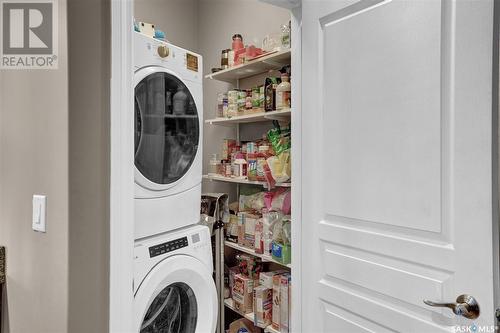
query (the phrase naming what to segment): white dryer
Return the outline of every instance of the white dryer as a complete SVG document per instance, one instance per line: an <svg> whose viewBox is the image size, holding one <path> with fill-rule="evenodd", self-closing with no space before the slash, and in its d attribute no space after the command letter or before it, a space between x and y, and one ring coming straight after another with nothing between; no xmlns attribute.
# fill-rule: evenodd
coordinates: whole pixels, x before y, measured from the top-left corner
<svg viewBox="0 0 500 333"><path fill-rule="evenodd" d="M134 104L135 132L135 240L197 223L199 219L202 171L202 137L203 119L202 60L201 56L178 47L134 32L134 70L135 100Z"/></svg>
<svg viewBox="0 0 500 333"><path fill-rule="evenodd" d="M134 319L135 327L134 332L147 333L152 332L175 333L214 333L216 328L218 311L218 303L216 289L212 276L213 272L211 244L210 234L206 226L193 226L173 232L144 239L136 242L134 253Z"/></svg>

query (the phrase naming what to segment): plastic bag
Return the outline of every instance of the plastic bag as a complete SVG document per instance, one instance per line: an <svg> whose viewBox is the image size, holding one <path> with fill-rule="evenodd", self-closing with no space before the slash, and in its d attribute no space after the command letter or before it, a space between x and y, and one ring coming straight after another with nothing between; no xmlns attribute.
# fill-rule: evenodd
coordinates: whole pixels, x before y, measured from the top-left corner
<svg viewBox="0 0 500 333"><path fill-rule="evenodd" d="M272 176L277 183L283 183L289 181L291 177L291 161L290 150L286 150L288 151L283 152L278 156L272 156L267 159L267 163L271 171Z"/></svg>
<svg viewBox="0 0 500 333"><path fill-rule="evenodd" d="M258 211L260 212L265 206L264 195L265 197L265 192L260 192L250 195L240 195L239 202L239 211L249 211L253 210Z"/></svg>

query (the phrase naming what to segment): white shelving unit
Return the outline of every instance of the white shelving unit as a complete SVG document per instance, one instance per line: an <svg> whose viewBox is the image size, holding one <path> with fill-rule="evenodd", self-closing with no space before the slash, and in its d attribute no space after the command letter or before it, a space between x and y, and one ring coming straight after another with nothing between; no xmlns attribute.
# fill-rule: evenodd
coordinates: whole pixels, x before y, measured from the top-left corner
<svg viewBox="0 0 500 333"><path fill-rule="evenodd" d="M290 268L293 266L290 264L286 264L281 263L278 261L274 260L271 256L257 253L253 250L249 248L245 247L233 242L225 241L225 246L238 250L238 251L246 253L256 257L261 258L262 262L270 262L286 267Z"/></svg>
<svg viewBox="0 0 500 333"><path fill-rule="evenodd" d="M258 181L253 181L246 179L241 179L229 177L225 177L217 175L203 175L203 179L206 179L212 181L216 181L232 183L240 184L253 185L257 185L262 186L267 188L267 184L266 182ZM276 183L275 186L278 187L291 187L291 183L286 182L288 183Z"/></svg>
<svg viewBox="0 0 500 333"><path fill-rule="evenodd" d="M240 124L260 122L273 120L284 121L290 121L291 113L290 108L285 110L280 110L265 112L257 112L235 117L227 118L215 118L206 120L204 122L212 125L231 126L235 124Z"/></svg>
<svg viewBox="0 0 500 333"><path fill-rule="evenodd" d="M255 323L254 317L254 313L247 313L245 314L238 312L234 306L234 303L232 299L228 298L224 299L224 306L239 314L249 320ZM272 325L269 325L265 327L260 327L264 329L264 332L273 333L280 333L280 332L272 327Z"/></svg>
<svg viewBox="0 0 500 333"><path fill-rule="evenodd" d="M270 70L275 70L291 63L291 50L275 52L262 56L238 66L207 75L204 78L233 83L236 87L240 88L240 80L264 73ZM216 118L205 120L205 123L216 126L228 126L236 128L236 140L240 142L240 126L246 124L270 122L275 120L288 123L291 121L292 111L289 109L266 112L259 110L238 116L227 118ZM263 263L268 263L281 266L288 269L292 270L292 264L285 265L273 259L270 255L258 254L253 250L228 241L223 241L221 245L221 258L224 258L225 248L230 248L237 251L252 255L261 259ZM240 179L215 175L204 175L203 180L210 181L232 183L236 185L238 194L240 185L249 185L262 186L267 189L268 183L259 181L250 181L246 179ZM225 324L224 312L224 308L228 308L251 321L254 322L254 317L253 313L242 314L235 310L233 299L224 299L224 302L220 304L221 315L218 330L219 333L223 333ZM270 325L264 328L264 332L273 333L280 333ZM277 183L274 187L291 187L292 183ZM218 272L217 280L224 281L224 272ZM224 259L219 263L219 267L224 267Z"/></svg>
<svg viewBox="0 0 500 333"><path fill-rule="evenodd" d="M291 50L285 50L267 54L256 58L240 65L206 75L205 78L228 82L233 82L236 80L244 79L270 70L277 69L289 64L291 59Z"/></svg>

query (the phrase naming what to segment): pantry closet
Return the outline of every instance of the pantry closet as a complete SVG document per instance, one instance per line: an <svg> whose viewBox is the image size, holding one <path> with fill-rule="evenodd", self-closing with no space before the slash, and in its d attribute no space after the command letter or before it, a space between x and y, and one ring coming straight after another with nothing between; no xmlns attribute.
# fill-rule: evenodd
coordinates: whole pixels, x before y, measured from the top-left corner
<svg viewBox="0 0 500 333"><path fill-rule="evenodd" d="M225 289L220 290L221 305L218 332L235 331L243 326L254 332L287 332L289 328L289 295L288 286L292 265L290 261L290 238L286 247L286 258L273 257L267 250L271 245L269 233L256 249L255 242L262 236L263 228L262 210L266 193L269 200L276 194L276 202L290 199L291 179L286 179L282 183L269 187L261 172L254 157L275 155L267 134L271 132L277 134L278 125L283 133L289 132L292 112L288 106L276 111L275 105L269 112L265 111L263 90L258 88L266 83L266 78L281 79L280 70L290 71L291 55L290 48L279 46L270 54L212 73L212 68L220 68L222 50L232 49L232 37L236 34L242 35L244 46L253 45L260 49L265 38L281 44L281 28L290 24L290 11L257 1L200 1L200 19L199 52L203 55L205 76L204 85L204 173L203 192L229 193L231 214L225 226L225 240L215 258L221 262L215 277ZM272 212L265 218L273 216L288 227L294 224L288 210L287 214ZM235 162L235 158L247 168L246 174L241 175ZM275 275L273 288L273 276L275 272L286 273L282 275ZM291 67L291 82L292 86L294 74ZM246 106L242 101L248 93ZM287 150L282 156L290 153L289 146ZM239 91L239 97L231 96ZM273 325L273 302L275 312ZM233 157L233 164L231 168L231 153ZM278 82L274 81L274 89Z"/></svg>
<svg viewBox="0 0 500 333"><path fill-rule="evenodd" d="M164 31L169 42L203 55L203 188L202 193L228 193L231 214L225 217L224 240L215 245L214 278L218 283L220 297L218 332L232 332L245 326L251 333L268 332L289 332L291 325L292 309L290 308L292 273L295 268L291 258L294 246L293 239L300 228L295 220L295 211L291 211L292 183L293 140L291 123L296 111L293 91L297 89L294 83L301 73L294 73L292 51L299 48L300 39L293 36L294 21L290 10L256 0L235 1L231 0L156 0L152 1L134 0L134 16L137 21L151 22ZM257 54L243 54L231 68L221 68L221 56L224 50L233 49L233 35L242 36L242 47L255 46ZM276 108L276 98L284 99L283 107ZM282 78L291 84L281 84L277 97L276 92ZM273 246L272 232L275 227L274 256L271 250ZM262 166L274 161L269 169ZM235 170L237 164L245 172ZM266 97L268 102L267 111L265 105ZM232 292L239 288L240 292Z"/></svg>

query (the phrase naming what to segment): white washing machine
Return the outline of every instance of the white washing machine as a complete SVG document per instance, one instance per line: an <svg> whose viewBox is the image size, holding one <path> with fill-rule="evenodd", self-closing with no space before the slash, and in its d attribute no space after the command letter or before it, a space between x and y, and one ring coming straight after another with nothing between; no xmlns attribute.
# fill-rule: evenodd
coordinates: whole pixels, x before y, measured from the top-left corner
<svg viewBox="0 0 500 333"><path fill-rule="evenodd" d="M136 242L134 252L134 298L135 332L147 333L152 332L175 333L215 333L218 311L218 303L216 289L212 276L213 272L211 244L210 236L207 226L193 226L166 234L144 239Z"/></svg>
<svg viewBox="0 0 500 333"><path fill-rule="evenodd" d="M202 137L203 119L202 60L201 56L178 47L146 36L136 32L134 37L135 137L135 240L197 223L199 219L202 172Z"/></svg>

